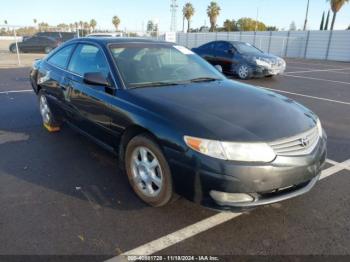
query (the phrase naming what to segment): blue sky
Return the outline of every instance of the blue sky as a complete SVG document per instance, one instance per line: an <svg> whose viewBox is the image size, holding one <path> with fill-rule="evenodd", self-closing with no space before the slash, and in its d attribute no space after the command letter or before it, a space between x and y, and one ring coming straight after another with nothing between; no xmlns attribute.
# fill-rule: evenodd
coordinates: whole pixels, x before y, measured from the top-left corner
<svg viewBox="0 0 350 262"><path fill-rule="evenodd" d="M146 25L147 21L151 19L156 19L160 21L160 30L165 31L169 30L170 24L170 0L101 0L97 1L91 0L54 0L13 0L9 1L2 1L0 11L0 25L6 18L9 24L18 25L33 25L33 18L37 18L39 22L43 21L47 22L51 25L55 25L62 22L69 23L82 20L88 21L92 18L96 19L98 23L98 27L105 29L112 29L111 19L114 15L118 15L122 19L121 28L124 29L141 31L142 24ZM218 24L221 25L225 19L237 19L241 17L256 17L257 7L259 7L259 20L269 25L274 25L280 28L288 29L291 22L294 20L298 28L302 27L305 15L306 4L307 0L250 0L246 1L238 0L216 0L222 9ZM323 10L328 10L330 4L325 0L310 0L309 24L308 29L318 29ZM206 8L211 0L191 0L196 10L192 23L193 27L199 27L205 23L209 25L208 19L206 15ZM345 29L350 23L350 4L346 4L338 14L335 29ZM181 12L182 6L189 0L178 0L179 7L178 14L178 29L182 29L182 21Z"/></svg>

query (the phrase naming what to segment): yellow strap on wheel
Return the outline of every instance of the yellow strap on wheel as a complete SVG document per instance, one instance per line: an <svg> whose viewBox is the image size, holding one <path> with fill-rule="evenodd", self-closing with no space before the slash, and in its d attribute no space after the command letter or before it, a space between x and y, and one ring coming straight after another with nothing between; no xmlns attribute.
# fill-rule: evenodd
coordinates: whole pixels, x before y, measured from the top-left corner
<svg viewBox="0 0 350 262"><path fill-rule="evenodd" d="M44 127L50 132L56 132L60 131L60 128L56 126L52 126L44 123Z"/></svg>

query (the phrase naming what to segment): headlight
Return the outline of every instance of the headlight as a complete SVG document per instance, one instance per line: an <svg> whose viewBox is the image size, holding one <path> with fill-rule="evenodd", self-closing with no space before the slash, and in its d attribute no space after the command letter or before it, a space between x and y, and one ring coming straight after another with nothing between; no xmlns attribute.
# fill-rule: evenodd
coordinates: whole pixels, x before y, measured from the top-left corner
<svg viewBox="0 0 350 262"><path fill-rule="evenodd" d="M316 122L317 125L318 133L321 138L323 135L323 129L321 123L319 119L317 119L317 124Z"/></svg>
<svg viewBox="0 0 350 262"><path fill-rule="evenodd" d="M271 68L271 63L261 58L256 58L255 61L256 64L260 66L266 67L267 68Z"/></svg>
<svg viewBox="0 0 350 262"><path fill-rule="evenodd" d="M273 150L270 146L265 143L248 143L226 142L217 141L185 136L184 139L186 144L192 149L205 155L220 159L227 160L239 161L256 162L271 162L276 156Z"/></svg>

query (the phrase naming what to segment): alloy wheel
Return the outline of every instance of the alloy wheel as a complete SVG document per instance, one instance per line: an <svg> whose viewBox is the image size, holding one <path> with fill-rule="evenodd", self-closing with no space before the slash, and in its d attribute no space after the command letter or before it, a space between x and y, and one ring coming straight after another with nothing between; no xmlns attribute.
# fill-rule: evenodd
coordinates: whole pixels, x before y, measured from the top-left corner
<svg viewBox="0 0 350 262"><path fill-rule="evenodd" d="M141 193L148 197L154 197L158 196L162 189L163 183L163 176L162 169L157 158L153 152L149 149L145 147L141 146L134 149L132 153L131 162L132 179L133 179L135 184Z"/></svg>
<svg viewBox="0 0 350 262"><path fill-rule="evenodd" d="M241 79L246 79L249 75L249 70L248 66L244 65L241 65L238 70L238 74Z"/></svg>
<svg viewBox="0 0 350 262"><path fill-rule="evenodd" d="M43 94L40 98L40 112L44 123L46 124L50 124L51 120L51 112L48 105L46 97Z"/></svg>

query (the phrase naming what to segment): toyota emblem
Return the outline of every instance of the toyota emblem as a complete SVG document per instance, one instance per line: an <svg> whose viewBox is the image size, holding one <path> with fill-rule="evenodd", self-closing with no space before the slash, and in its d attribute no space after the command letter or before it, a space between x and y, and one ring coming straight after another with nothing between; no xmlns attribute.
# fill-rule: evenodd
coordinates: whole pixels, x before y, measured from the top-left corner
<svg viewBox="0 0 350 262"><path fill-rule="evenodd" d="M310 142L309 139L305 138L301 138L300 141L302 147L307 147L308 146Z"/></svg>

